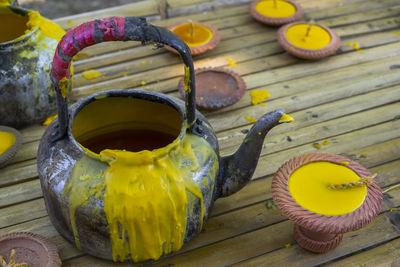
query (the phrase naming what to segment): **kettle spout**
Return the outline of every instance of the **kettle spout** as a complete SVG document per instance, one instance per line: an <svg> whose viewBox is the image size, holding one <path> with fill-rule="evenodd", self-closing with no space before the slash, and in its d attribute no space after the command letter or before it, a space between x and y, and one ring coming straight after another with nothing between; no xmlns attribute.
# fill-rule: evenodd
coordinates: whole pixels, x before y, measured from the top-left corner
<svg viewBox="0 0 400 267"><path fill-rule="evenodd" d="M294 119L284 113L284 110L277 110L270 113L263 115L252 127L247 134L243 142L235 153L229 156L223 157L222 160L221 172L218 197L223 197L228 196L238 191L249 182L256 168L262 148L265 136L269 131L271 129L277 125L287 122L294 121Z"/></svg>

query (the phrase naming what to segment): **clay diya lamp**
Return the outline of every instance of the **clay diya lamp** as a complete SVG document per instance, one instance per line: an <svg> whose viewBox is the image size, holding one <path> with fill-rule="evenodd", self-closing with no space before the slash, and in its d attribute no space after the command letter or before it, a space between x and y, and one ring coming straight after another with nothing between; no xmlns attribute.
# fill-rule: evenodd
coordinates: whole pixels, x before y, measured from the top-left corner
<svg viewBox="0 0 400 267"><path fill-rule="evenodd" d="M246 86L244 80L236 72L221 68L203 68L195 70L196 98L196 104L204 109L209 109L211 110L221 108L235 103L242 98L246 90ZM182 78L179 82L178 87L180 94L185 97L184 79Z"/></svg>
<svg viewBox="0 0 400 267"><path fill-rule="evenodd" d="M0 236L0 254L5 262L9 263L13 261L18 264L26 263L30 267L54 267L61 266L61 261L57 252L56 246L44 237L36 234L25 232L17 232Z"/></svg>
<svg viewBox="0 0 400 267"><path fill-rule="evenodd" d="M0 126L0 168L5 166L14 156L20 147L21 145L21 141L22 139L20 134L16 129L9 127L4 126Z"/></svg>
<svg viewBox="0 0 400 267"><path fill-rule="evenodd" d="M285 216L294 222L294 236L299 245L310 251L318 253L326 252L338 246L344 233L357 230L368 224L376 217L380 210L382 201L382 192L377 182L368 170L359 164L344 157L335 155L315 153L296 157L283 164L274 176L272 183L272 192L275 203Z"/></svg>
<svg viewBox="0 0 400 267"><path fill-rule="evenodd" d="M287 52L297 57L305 59L318 59L329 56L337 51L340 46L340 37L332 30L327 27L310 22L311 23L301 22L296 22L281 27L278 31L277 36L278 41Z"/></svg>
<svg viewBox="0 0 400 267"><path fill-rule="evenodd" d="M299 19L303 16L304 11L300 5L292 1L288 0L257 0L250 3L249 11L252 17L258 21L272 26L278 26L293 22Z"/></svg>
<svg viewBox="0 0 400 267"><path fill-rule="evenodd" d="M167 27L171 31L178 35L189 47L193 56L201 54L205 52L213 49L217 46L220 41L220 35L217 29L212 26L208 24L197 22L187 21L189 22L184 22ZM166 49L175 53L177 53L177 51L169 46L165 46Z"/></svg>

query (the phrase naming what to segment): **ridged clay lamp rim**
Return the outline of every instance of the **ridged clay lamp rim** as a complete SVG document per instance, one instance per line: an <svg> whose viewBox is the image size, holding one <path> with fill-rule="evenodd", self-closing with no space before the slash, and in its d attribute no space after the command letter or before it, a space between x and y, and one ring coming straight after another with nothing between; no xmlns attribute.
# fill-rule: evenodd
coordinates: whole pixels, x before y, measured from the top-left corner
<svg viewBox="0 0 400 267"><path fill-rule="evenodd" d="M339 48L341 43L341 39L334 31L327 27L317 24L313 24L320 27L327 31L331 37L331 42L326 46L322 48L317 50L300 48L295 46L288 40L286 36L286 32L288 28L294 25L303 24L310 24L307 22L295 22L283 26L278 30L277 35L277 39L281 46L289 53L297 57L305 59L313 59L311 60L320 59L326 57L336 52Z"/></svg>
<svg viewBox="0 0 400 267"><path fill-rule="evenodd" d="M254 0L256 1L252 1L249 7L249 12L252 17L258 21L265 24L273 26L280 26L289 23L293 22L299 19L303 16L304 12L303 8L298 4L292 1L288 0L283 0L293 5L295 7L296 11L293 15L286 17L282 17L278 18L274 17L268 17L261 14L256 10L256 5L260 2L265 0Z"/></svg>
<svg viewBox="0 0 400 267"><path fill-rule="evenodd" d="M4 256L10 253L11 249L15 249L17 262L18 263L26 262L29 266L52 267L56 267L61 266L61 261L58 254L56 246L46 238L42 236L35 234L27 232L15 232L0 236L0 255Z"/></svg>
<svg viewBox="0 0 400 267"><path fill-rule="evenodd" d="M307 154L293 158L282 165L275 174L273 178L271 187L274 201L283 214L300 226L311 231L318 232L336 234L344 233L357 230L367 225L377 216L381 208L382 200L382 193L377 181L373 178L373 182L367 185L367 195L362 205L354 211L344 215L332 216L328 216L312 212L304 208L297 203L289 192L288 183L290 175L298 168L306 164L313 162L330 162L342 165L341 163L345 161L349 163L343 166L351 169L361 177L368 177L372 174L365 168L356 162L342 156L323 153L314 153L312 154Z"/></svg>
<svg viewBox="0 0 400 267"><path fill-rule="evenodd" d="M218 30L214 27L209 24L198 22L193 21L193 24L201 25L208 28L212 33L212 38L206 43L198 46L190 47L189 47L191 51L192 56L198 55L206 52L207 51L214 49L219 43L221 38L220 39L220 34ZM186 24L191 23L189 22L182 22L177 24L176 24L166 27L168 30L172 31L177 27ZM176 50L166 45L163 47L169 51L174 52L172 53L178 54Z"/></svg>
<svg viewBox="0 0 400 267"><path fill-rule="evenodd" d="M22 142L22 138L20 133L15 129L10 127L4 126L0 126L0 132L8 132L12 133L15 137L15 143L7 150L4 153L0 154L0 168L1 168L7 165L12 158L13 158L20 147Z"/></svg>
<svg viewBox="0 0 400 267"><path fill-rule="evenodd" d="M246 85L242 77L238 74L230 70L219 67L212 68L210 67L205 68L195 69L196 93L196 104L202 108L211 110L225 107L231 105L235 103L242 98L245 93L246 89ZM199 75L207 73L207 72L211 75L225 74L226 76L234 79L235 83L235 88L232 88L233 93L229 94L221 94L220 90L218 94L212 94L212 92L218 91L218 88L215 90L209 88L214 85L208 83L206 85L198 83L199 79ZM185 98L184 83L183 77L178 84L178 88L181 95ZM212 101L210 101L209 96L213 97Z"/></svg>

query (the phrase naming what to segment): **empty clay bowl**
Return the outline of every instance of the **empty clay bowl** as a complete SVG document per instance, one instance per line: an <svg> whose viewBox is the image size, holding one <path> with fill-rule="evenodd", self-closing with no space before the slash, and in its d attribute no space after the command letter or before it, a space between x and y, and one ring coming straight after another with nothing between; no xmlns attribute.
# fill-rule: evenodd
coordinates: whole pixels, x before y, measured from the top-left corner
<svg viewBox="0 0 400 267"><path fill-rule="evenodd" d="M0 168L5 166L14 156L20 147L21 146L22 138L19 132L15 129L10 127L4 126L0 126ZM13 138L13 140L9 140L9 136ZM1 136L4 135L6 136Z"/></svg>
<svg viewBox="0 0 400 267"><path fill-rule="evenodd" d="M320 59L328 56L334 53L339 49L341 42L340 38L334 31L327 27L317 24L313 24L314 26L319 28L325 30L327 34L329 34L330 38L330 42L325 46L321 48L317 49L308 49L297 46L291 43L288 39L286 34L289 28L293 26L304 24L309 24L306 22L295 22L290 24L285 25L280 28L277 33L277 39L281 46L289 53L297 57L305 59Z"/></svg>
<svg viewBox="0 0 400 267"><path fill-rule="evenodd" d="M270 2L272 6L273 0L267 0L269 1L261 0L255 0L250 4L249 9L250 14L253 18L262 23L273 26L278 26L293 22L299 19L303 16L304 12L302 7L298 4L292 1L288 0L278 0L277 2L278 6L284 2L286 5L293 6L295 11L292 15L288 16L276 17L278 16L268 16L259 12L259 5L265 5L269 2ZM277 13L273 11L272 11L272 13Z"/></svg>
<svg viewBox="0 0 400 267"><path fill-rule="evenodd" d="M335 168L340 168L347 167L346 172L353 174L357 177L372 177L371 173L365 168L356 162L341 156L321 153L314 153L296 157L283 164L274 175L271 187L274 201L283 214L295 223L294 228L294 237L299 245L308 250L317 253L321 253L326 252L338 246L342 238L344 233L357 230L367 225L377 216L381 209L382 199L382 193L377 181L374 179L369 183L355 190L364 190L360 205L356 208L351 208L349 211L335 215L326 215L319 213L313 212L299 204L299 199L295 200L289 188L290 183L289 179L296 170L311 163L318 163L325 162L329 164L334 164ZM314 178L314 173L306 175L307 179L296 185L306 188L304 183L309 179L311 180L316 179L317 183L321 184L325 187L326 181L320 177L331 177L323 167ZM345 196L340 192L334 194L336 199L340 201L331 201L332 207L336 209L348 204L354 199L354 195L349 195ZM311 202L314 206L319 205L324 208L328 207L324 203L325 193L317 199ZM319 195L316 189L314 191L312 199ZM304 195L311 195L307 191L303 191ZM354 190L354 188L342 189L337 190ZM344 204L338 204L341 200ZM337 178L336 174L332 175Z"/></svg>
<svg viewBox="0 0 400 267"><path fill-rule="evenodd" d="M9 259L12 248L15 250L15 255L14 259L16 263L27 263L29 267L54 267L61 266L61 261L58 255L56 246L48 240L42 236L31 233L25 232L17 232L13 233L7 234L0 237L0 255L3 256L6 262L9 263Z"/></svg>
<svg viewBox="0 0 400 267"><path fill-rule="evenodd" d="M205 109L215 109L224 107L235 103L245 94L246 86L243 80L239 75L232 71L221 68L203 68L195 70L196 92L196 104ZM184 81L182 78L178 85L179 91L183 97L185 96L184 85Z"/></svg>
<svg viewBox="0 0 400 267"><path fill-rule="evenodd" d="M207 31L211 32L211 38L206 42L196 46L191 45L185 41L185 36L183 36L180 32L176 32L176 30L185 25L190 25L190 22L184 22L169 26L166 28L175 33L180 37L188 44L191 51L192 56L198 55L206 52L213 49L217 46L220 41L220 35L218 30L214 27L208 24L204 23L197 22L193 22L194 25L198 25L204 29L206 28L208 29ZM165 46L166 49L177 54L176 50L168 46Z"/></svg>

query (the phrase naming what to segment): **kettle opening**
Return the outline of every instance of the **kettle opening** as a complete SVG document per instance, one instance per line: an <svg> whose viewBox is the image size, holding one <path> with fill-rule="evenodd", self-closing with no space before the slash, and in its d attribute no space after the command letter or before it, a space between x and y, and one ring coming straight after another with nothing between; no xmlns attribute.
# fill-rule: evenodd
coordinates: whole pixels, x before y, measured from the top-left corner
<svg viewBox="0 0 400 267"><path fill-rule="evenodd" d="M153 150L167 146L180 136L181 132L184 131L182 116L178 110L170 105L142 99L129 97L107 97L99 99L95 99L78 111L73 120L71 129L72 135L81 146L90 151L99 154L103 149L124 150L134 152L138 152L144 150Z"/></svg>
<svg viewBox="0 0 400 267"><path fill-rule="evenodd" d="M12 9L7 6L0 6L0 21L3 23L0 23L0 43L7 42L11 41L25 35L25 33L28 29L27 23L29 19L27 15L22 12L18 14L12 11ZM12 8L15 9L15 7Z"/></svg>

